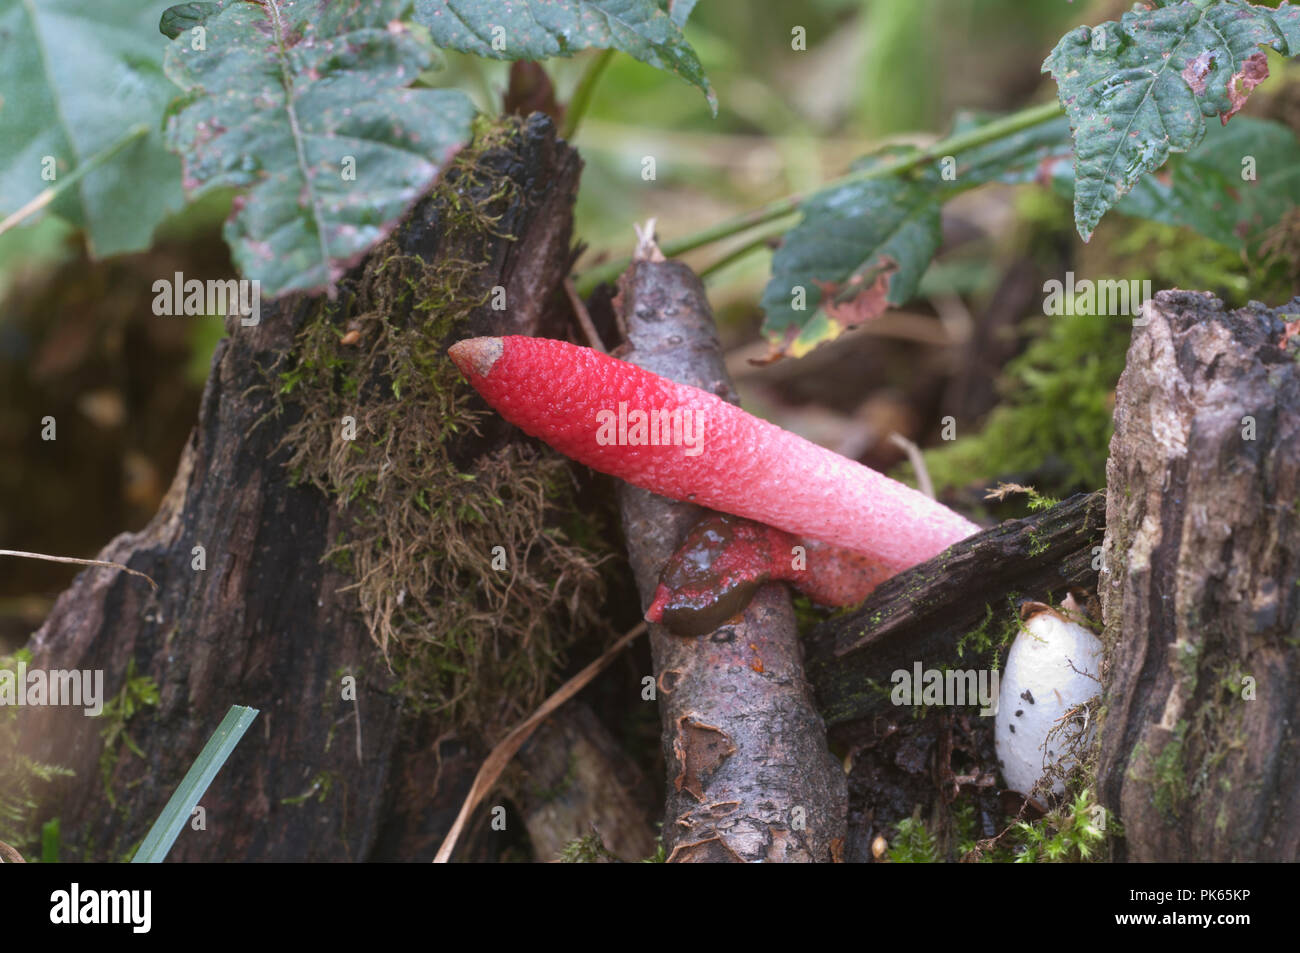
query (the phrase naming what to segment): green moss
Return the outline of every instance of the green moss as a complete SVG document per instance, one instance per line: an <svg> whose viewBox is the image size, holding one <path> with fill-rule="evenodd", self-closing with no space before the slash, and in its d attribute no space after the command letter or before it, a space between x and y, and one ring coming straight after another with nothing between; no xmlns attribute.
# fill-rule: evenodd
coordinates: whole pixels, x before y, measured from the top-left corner
<svg viewBox="0 0 1300 953"><path fill-rule="evenodd" d="M890 861L896 863L935 863L938 859L938 852L935 838L918 815L900 820L896 826L895 833L888 851Z"/></svg>
<svg viewBox="0 0 1300 953"><path fill-rule="evenodd" d="M151 676L136 674L135 658L129 660L122 687L116 696L105 704L99 717L102 721L100 732L103 742L99 763L101 779L110 805L117 809L117 801L112 782L114 771L123 750L142 759L146 756L126 730L127 725L143 708L156 706L160 697L158 686Z"/></svg>
<svg viewBox="0 0 1300 953"><path fill-rule="evenodd" d="M297 806L314 799L319 803L324 803L331 793L335 782L334 774L329 771L317 772L304 791L297 795L281 798L280 803L284 805Z"/></svg>
<svg viewBox="0 0 1300 953"><path fill-rule="evenodd" d="M1167 820L1177 819L1187 795L1187 787L1184 773L1183 752L1188 725L1186 721L1179 721L1170 738L1153 760L1154 782L1153 798L1156 807Z"/></svg>
<svg viewBox="0 0 1300 953"><path fill-rule="evenodd" d="M37 820L41 796L49 784L59 778L73 776L74 772L64 767L37 761L21 753L18 721L20 709L15 706L0 707L0 841L13 847L30 860L40 839L40 826ZM18 663L30 664L32 656L28 650L21 649L10 656L0 656L0 670L10 670L16 680Z"/></svg>
<svg viewBox="0 0 1300 953"><path fill-rule="evenodd" d="M984 618L977 626L960 637L957 644L958 658L964 658L969 650L973 659L986 661L994 671L999 668L1003 650L1009 646L1020 630L1017 593L1008 594L1007 605L999 614L991 604L986 604Z"/></svg>
<svg viewBox="0 0 1300 953"><path fill-rule="evenodd" d="M1074 773L1068 782L1066 795L1057 800L1042 817L1029 822L1021 816L1006 816L1002 830L995 837L978 839L975 805L967 798L958 799L936 818L933 829L921 820L920 809L896 825L888 853L890 861L909 863L953 862L1008 863L1063 863L1096 862L1104 859L1106 843L1122 838L1122 827L1096 801L1082 774Z"/></svg>
<svg viewBox="0 0 1300 953"><path fill-rule="evenodd" d="M1198 640L1176 642L1174 646L1175 660L1178 667L1178 672L1187 689L1194 689L1197 679L1198 664L1203 646Z"/></svg>
<svg viewBox="0 0 1300 953"><path fill-rule="evenodd" d="M1124 364L1129 335L1117 332L1114 320L1087 316L1034 318L1025 324L1033 339L1024 354L1009 363L1000 385L1004 400L990 414L980 432L925 452L925 461L937 491L981 483L988 486L1009 475L1031 474L1043 493L1042 500L1105 485L1105 466L1112 425L1112 395Z"/></svg>
<svg viewBox="0 0 1300 953"><path fill-rule="evenodd" d="M1006 365L999 383L1003 401L985 419L981 431L925 452L926 464L937 490L992 484L997 479L1028 474L1048 495L1061 496L1105 486L1105 461L1112 427L1112 399L1130 339L1129 321L1111 316L1029 316L1020 329L1029 342L1023 354ZM1272 230L1257 255L1245 255L1184 229L1151 222L1117 219L1108 240L1092 242L1073 266L1082 277L1094 278L1149 276L1153 290L1181 287L1211 290L1231 308L1244 306L1251 298L1280 303L1294 295L1298 273L1296 249L1300 247L1300 213L1293 213ZM1022 221L1027 229L1026 252L1033 258L1039 249L1054 246L1042 237L1055 234L1068 222L1068 207L1041 192L1027 191L1022 198ZM970 434L972 421L961 421L959 431ZM1059 268L1059 262L1043 260L1044 267ZM905 464L900 472L909 477L912 469Z"/></svg>
<svg viewBox="0 0 1300 953"><path fill-rule="evenodd" d="M609 851L598 834L594 832L568 842L562 849L557 860L561 863L583 863L620 862L620 859Z"/></svg>
<svg viewBox="0 0 1300 953"><path fill-rule="evenodd" d="M329 495L340 506L342 532L324 559L351 578L357 605L377 646L399 678L403 701L411 708L439 713L449 723L497 737L545 697L571 643L605 626L598 615L605 594L601 566L610 555L607 511L583 502L567 460L532 444L514 443L486 452L479 434L485 412L444 351L472 315L489 301L488 254L474 251L506 238L499 225L514 186L482 166L483 154L516 134L516 120L477 124L475 142L460 152L435 189L441 256L431 263L407 255L393 238L372 252L359 279L343 283L337 301L322 301L300 330L291 354L275 371L284 411L299 415L284 436L289 473ZM355 440L343 435L345 416L355 421ZM341 341L350 330L361 339L346 346Z"/></svg>
<svg viewBox="0 0 1300 953"><path fill-rule="evenodd" d="M557 861L561 863L623 863L622 859L615 855L606 848L600 836L594 832L568 842L561 850ZM638 863L665 863L666 853L661 837L656 842L656 849L650 856L640 859Z"/></svg>
<svg viewBox="0 0 1300 953"><path fill-rule="evenodd" d="M1098 862L1106 859L1106 844L1122 838L1123 832L1118 820L1100 806L1081 774L1074 774L1067 785L1067 792L1040 818L1030 821L1020 817L1010 818L1008 824L996 837L986 840L972 841L973 821L965 827L957 826L958 859L987 863L1073 863Z"/></svg>
<svg viewBox="0 0 1300 953"><path fill-rule="evenodd" d="M1099 849L1113 829L1113 818L1103 827L1096 821L1101 815L1089 792L1083 791L1054 811L1033 822L1017 821L1007 845L1016 863L1052 862L1084 862L1101 859Z"/></svg>
<svg viewBox="0 0 1300 953"><path fill-rule="evenodd" d="M1132 274L1150 275L1155 288L1191 288L1212 292L1230 308L1244 307L1252 298L1269 301L1281 301L1291 296L1281 275L1270 275L1266 255L1246 255L1187 229L1131 218L1124 229L1115 229L1115 238L1108 249L1116 269L1125 268Z"/></svg>

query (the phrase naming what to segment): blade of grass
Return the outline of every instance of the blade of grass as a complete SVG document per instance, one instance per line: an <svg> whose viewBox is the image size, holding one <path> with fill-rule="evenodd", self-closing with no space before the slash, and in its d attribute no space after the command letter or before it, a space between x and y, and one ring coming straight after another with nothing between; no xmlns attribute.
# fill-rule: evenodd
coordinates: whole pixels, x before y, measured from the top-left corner
<svg viewBox="0 0 1300 953"><path fill-rule="evenodd" d="M161 863L191 815L194 808L220 769L259 713L257 709L241 706L232 706L198 756L154 824L132 859L132 863Z"/></svg>

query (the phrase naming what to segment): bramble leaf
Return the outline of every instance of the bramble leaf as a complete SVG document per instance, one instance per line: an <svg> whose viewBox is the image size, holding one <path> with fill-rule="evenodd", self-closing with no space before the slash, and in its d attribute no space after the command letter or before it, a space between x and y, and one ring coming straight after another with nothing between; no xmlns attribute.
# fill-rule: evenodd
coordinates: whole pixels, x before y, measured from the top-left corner
<svg viewBox="0 0 1300 953"><path fill-rule="evenodd" d="M815 194L802 205L803 221L786 234L772 261L772 275L761 301L767 317L763 329L770 342L790 356L800 357L817 345L910 299L940 242L940 199L932 182L910 182L893 177L842 184Z"/></svg>
<svg viewBox="0 0 1300 953"><path fill-rule="evenodd" d="M717 111L716 98L696 54L680 31L695 2L678 0L670 4L648 0L513 0L508 4L491 0L415 0L415 20L429 29L437 45L490 58L510 60L538 60L556 56L571 56L587 48L616 49L654 67L674 73L703 91L715 116Z"/></svg>
<svg viewBox="0 0 1300 953"><path fill-rule="evenodd" d="M1224 124L1241 109L1250 92L1269 74L1264 46L1288 56L1300 55L1300 8L1287 3L1274 10L1235 0L1198 0L1127 12L1119 22L1110 21L1094 28L1081 27L1067 34L1043 63L1043 71L1054 75L1075 136L1075 220L1080 236L1086 241L1106 211L1134 187L1142 176L1162 166L1171 154L1194 149L1206 134L1206 118L1218 116Z"/></svg>
<svg viewBox="0 0 1300 953"><path fill-rule="evenodd" d="M941 211L943 203L960 192L991 181L1015 184L1035 180L1044 161L1069 152L1068 125L1062 116L953 156L939 156L909 173L834 185L813 195L801 205L802 221L786 234L772 261L772 275L761 300L766 316L763 331L776 353L797 357L913 297L941 239ZM855 164L855 172L867 173L916 153L905 149L879 154ZM956 123L954 135L982 125L983 119L965 118Z"/></svg>
<svg viewBox="0 0 1300 953"><path fill-rule="evenodd" d="M261 280L266 295L332 288L334 280L386 235L435 178L441 165L467 136L473 107L459 91L405 88L433 61L433 50L397 19L407 4L394 0L371 0L342 4L319 0L264 0L260 3L229 3L206 19L203 49L194 49L191 37L183 32L168 48L164 68L187 95L168 123L169 144L183 156L185 189L192 198L222 186L242 190L223 232L241 274Z"/></svg>
<svg viewBox="0 0 1300 953"><path fill-rule="evenodd" d="M1289 128L1277 122L1241 117L1222 130L1212 130L1201 144L1185 155L1174 156L1158 174L1145 176L1113 208L1121 214L1194 229L1201 234L1234 249L1244 249L1280 221L1287 210L1300 206L1300 142ZM1065 196L1073 194L1073 169L1068 159L1050 165L1052 187Z"/></svg>

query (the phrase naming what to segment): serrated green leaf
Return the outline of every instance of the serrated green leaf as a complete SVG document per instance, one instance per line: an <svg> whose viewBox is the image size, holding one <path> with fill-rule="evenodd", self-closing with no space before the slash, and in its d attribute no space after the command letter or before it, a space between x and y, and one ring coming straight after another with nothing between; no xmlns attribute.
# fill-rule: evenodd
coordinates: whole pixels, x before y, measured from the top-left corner
<svg viewBox="0 0 1300 953"><path fill-rule="evenodd" d="M1145 176L1114 207L1118 213L1188 228L1234 249L1244 249L1280 220L1287 210L1300 205L1300 143L1292 130L1276 122L1241 116L1224 129L1212 130L1201 144L1185 155L1172 157L1160 174ZM1065 196L1073 195L1073 169L1068 161L1052 165L1052 187Z"/></svg>
<svg viewBox="0 0 1300 953"><path fill-rule="evenodd" d="M91 254L101 257L148 248L155 225L182 205L179 162L166 149L156 120L175 91L161 71L164 42L155 29L166 2L141 3L136 0L40 0L0 0L0 144L0 218L7 216L92 163L101 162L58 196L50 206L51 212L84 229ZM45 178L52 161L56 179Z"/></svg>
<svg viewBox="0 0 1300 953"><path fill-rule="evenodd" d="M679 29L695 3L677 0L671 15L657 0L514 0L508 4L487 0L415 0L415 19L429 29L437 45L498 60L538 60L556 56L570 56L587 48L616 49L652 66L674 73L704 91L714 115L717 111L716 97L694 52Z"/></svg>
<svg viewBox="0 0 1300 953"><path fill-rule="evenodd" d="M660 0L661 7L667 11L675 24L679 27L683 27L699 0Z"/></svg>
<svg viewBox="0 0 1300 953"><path fill-rule="evenodd" d="M1206 117L1219 116L1224 124L1240 109L1250 92L1268 73L1265 45L1289 57L1300 51L1300 9L1287 3L1275 10L1235 0L1204 0L1137 10L1094 28L1081 27L1066 35L1044 62L1043 71L1053 74L1075 135L1075 221L1080 235L1086 242L1105 212L1134 187L1141 177L1163 165L1171 153L1193 150L1206 134Z"/></svg>
<svg viewBox="0 0 1300 953"><path fill-rule="evenodd" d="M385 236L434 179L442 163L468 135L473 108L460 91L406 88L432 60L432 50L397 20L406 4L392 0L370 0L347 4L266 0L259 4L232 2L207 20L205 49L195 50L185 33L170 44L164 62L169 76L185 91L186 101L169 120L168 141L183 157L185 189L192 198L222 186L243 190L223 231L237 266L246 277L260 279L264 295L329 288L345 270Z"/></svg>

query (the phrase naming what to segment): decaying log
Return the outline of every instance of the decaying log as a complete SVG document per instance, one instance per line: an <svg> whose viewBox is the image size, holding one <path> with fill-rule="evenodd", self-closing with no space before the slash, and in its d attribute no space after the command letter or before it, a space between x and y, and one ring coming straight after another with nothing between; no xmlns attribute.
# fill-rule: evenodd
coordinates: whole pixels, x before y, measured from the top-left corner
<svg viewBox="0 0 1300 953"><path fill-rule="evenodd" d="M843 770L827 750L825 730L804 678L801 651L789 594L782 585L763 585L742 616L699 638L679 638L658 625L649 627L669 781L663 838L670 862L829 861L838 856L843 844L846 791ZM671 379L702 388L735 402L701 282L683 263L642 260L634 262L620 280L619 310L627 330L627 344L617 356ZM650 603L661 569L704 510L621 484L619 496L629 551L643 607Z"/></svg>
<svg viewBox="0 0 1300 953"><path fill-rule="evenodd" d="M1103 802L1124 821L1126 858L1133 861L1294 861L1300 858L1300 498L1300 374L1294 342L1284 350L1285 322L1298 319L1300 300L1274 312L1256 304L1233 313L1208 294L1163 292L1143 309L1149 324L1136 329L1119 387L1108 471L1107 526L1101 594L1107 651L1098 779Z"/></svg>
<svg viewBox="0 0 1300 953"><path fill-rule="evenodd" d="M347 528L346 518L315 488L291 486L279 446L292 415L274 416L275 394L263 371L289 351L314 302L293 300L263 308L260 325L246 328L229 319L230 336L218 347L196 425L164 505L144 531L117 536L98 556L150 574L160 585L156 595L138 578L98 568L80 574L32 639L33 668L103 669L110 697L123 688L129 667L160 685L161 700L125 725L144 758L121 753L100 770L103 723L68 708L27 709L21 730L34 758L73 769L75 777L59 785L44 810L61 818L65 859L118 860L130 855L231 703L254 706L262 713L203 798L207 831L185 829L171 852L170 859L306 861L428 859L452 820L474 773L465 751L426 721L404 716L389 673L355 611L356 594L339 591L353 581L321 558ZM470 318L465 334L542 332L546 302L567 271L580 160L543 117L536 116L480 157L478 181L464 183L462 201L486 204L495 194L500 217L492 234L459 246L445 223L451 215L435 196L418 204L396 234L402 252L422 259L479 261L484 303ZM485 299L492 286L505 286L512 305L507 328ZM340 674L357 677L357 703L341 700ZM192 569L192 548L206 547L206 570Z"/></svg>
<svg viewBox="0 0 1300 953"><path fill-rule="evenodd" d="M990 632L1001 631L1022 600L1056 603L1072 588L1092 589L1097 579L1094 563L1103 532L1103 492L1081 494L1025 519L1010 520L948 548L944 553L885 582L858 609L815 626L807 640L809 678L814 686L821 711L833 736L848 741L863 732L871 734L870 720L878 716L897 717L898 709L890 702L890 674L897 670L912 671L915 663L934 669L970 667L971 654L961 655L964 637L982 627Z"/></svg>
<svg viewBox="0 0 1300 953"><path fill-rule="evenodd" d="M606 850L623 861L638 861L655 853L656 835L648 820L645 780L641 772L587 705L572 699L543 722L516 755L509 797L525 821L536 860L553 861L568 842L595 832Z"/></svg>

